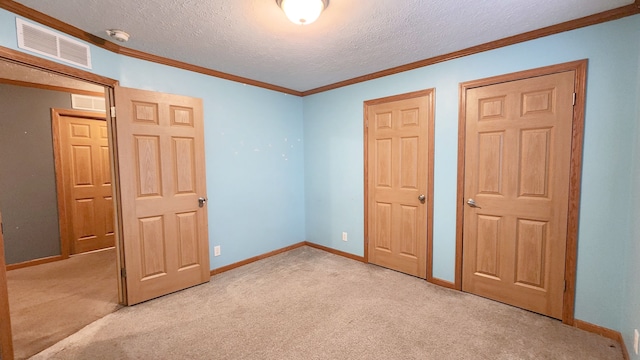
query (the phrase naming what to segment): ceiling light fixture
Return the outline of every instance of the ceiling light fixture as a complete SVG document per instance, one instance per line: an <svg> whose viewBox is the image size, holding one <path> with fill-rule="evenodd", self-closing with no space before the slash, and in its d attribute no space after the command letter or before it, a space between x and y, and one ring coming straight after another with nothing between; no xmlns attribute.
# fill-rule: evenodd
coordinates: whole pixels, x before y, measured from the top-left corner
<svg viewBox="0 0 640 360"><path fill-rule="evenodd" d="M329 4L329 0L276 0L276 2L286 15L293 23L301 25L307 25L313 23L328 6Z"/></svg>
<svg viewBox="0 0 640 360"><path fill-rule="evenodd" d="M106 33L112 38L120 42L125 42L129 40L130 35L124 31L123 30L113 29L108 29L110 30L106 30Z"/></svg>

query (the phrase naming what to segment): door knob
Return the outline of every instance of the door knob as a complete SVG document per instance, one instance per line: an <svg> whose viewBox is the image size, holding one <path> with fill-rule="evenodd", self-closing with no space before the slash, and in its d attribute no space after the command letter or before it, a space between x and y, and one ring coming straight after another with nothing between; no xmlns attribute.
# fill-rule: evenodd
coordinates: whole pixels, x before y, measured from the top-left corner
<svg viewBox="0 0 640 360"><path fill-rule="evenodd" d="M199 197L198 200L198 204L201 209L205 204L207 200L207 199L203 197Z"/></svg>
<svg viewBox="0 0 640 360"><path fill-rule="evenodd" d="M424 194L420 194L418 197L418 200L422 203L424 203L426 198Z"/></svg>
<svg viewBox="0 0 640 360"><path fill-rule="evenodd" d="M471 199L468 199L467 203L470 207L475 208L481 208L481 207L477 205L474 199L470 198Z"/></svg>

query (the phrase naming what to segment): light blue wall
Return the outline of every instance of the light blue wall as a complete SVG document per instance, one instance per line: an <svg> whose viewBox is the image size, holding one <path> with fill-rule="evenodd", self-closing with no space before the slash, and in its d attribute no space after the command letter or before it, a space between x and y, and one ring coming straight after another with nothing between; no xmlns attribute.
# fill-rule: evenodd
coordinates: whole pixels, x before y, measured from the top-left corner
<svg viewBox="0 0 640 360"><path fill-rule="evenodd" d="M303 241L305 237L304 219L304 200L302 102L301 98L119 55L91 46L93 68L91 72L118 80L122 86L203 98L204 108L209 230L211 268L217 268ZM15 15L0 9L0 45L17 50ZM213 248L216 244L221 246L221 256L213 257Z"/></svg>
<svg viewBox="0 0 640 360"><path fill-rule="evenodd" d="M310 96L304 98L306 224L307 240L357 255L363 255L363 101L422 89L436 88L435 97L434 226L433 273L435 277L449 281L454 281L456 213L458 94L458 83L558 63L588 58L589 62L581 205L580 214L576 304L576 318L613 329L620 329L623 275L622 260L628 244L630 224L631 158L636 122L638 43L640 36L640 15L616 21L563 33L426 67ZM349 242L340 241L341 231L349 231Z"/></svg>
<svg viewBox="0 0 640 360"><path fill-rule="evenodd" d="M632 202L632 210L630 213L631 231L631 235L628 239L628 243L625 248L626 258L623 276L625 280L625 291L621 309L622 315L622 322L621 331L631 359L640 359L640 355L636 355L633 351L633 333L634 329L640 330L640 220L640 155L640 113L640 62L639 60L637 73L638 81L638 85L635 97L637 106L636 110L635 145L634 151L629 155L635 162L633 176L632 191L630 195Z"/></svg>

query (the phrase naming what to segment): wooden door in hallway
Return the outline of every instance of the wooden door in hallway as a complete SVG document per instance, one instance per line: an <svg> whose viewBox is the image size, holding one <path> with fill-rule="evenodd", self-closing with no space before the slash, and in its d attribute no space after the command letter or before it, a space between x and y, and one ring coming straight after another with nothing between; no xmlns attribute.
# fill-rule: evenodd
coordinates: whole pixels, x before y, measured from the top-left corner
<svg viewBox="0 0 640 360"><path fill-rule="evenodd" d="M164 94L120 87L115 87L116 109L116 132L121 201L123 250L126 275L127 303L130 305L209 281L210 276L209 259L204 146L204 124L202 100L183 96Z"/></svg>
<svg viewBox="0 0 640 360"><path fill-rule="evenodd" d="M466 89L466 117L464 165L464 204L462 290L556 318L562 319L565 271L572 143L573 109L576 71L565 71L546 75Z"/></svg>
<svg viewBox="0 0 640 360"><path fill-rule="evenodd" d="M59 214L61 225L62 251L63 256L101 249L114 246L114 219L111 169L107 125L104 116L96 113L73 110L52 109L52 114L54 133L54 149L56 160L56 172L58 191Z"/></svg>
<svg viewBox="0 0 640 360"><path fill-rule="evenodd" d="M432 168L433 100L433 90L426 91L365 102L367 170L367 248L369 262L378 265L426 279L427 265L428 215L430 211L432 188L430 172Z"/></svg>

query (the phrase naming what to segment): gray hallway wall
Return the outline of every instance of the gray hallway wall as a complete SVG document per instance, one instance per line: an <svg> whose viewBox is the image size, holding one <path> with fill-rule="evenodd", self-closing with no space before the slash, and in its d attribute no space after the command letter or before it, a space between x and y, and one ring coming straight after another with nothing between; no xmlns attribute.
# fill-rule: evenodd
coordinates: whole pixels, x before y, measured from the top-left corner
<svg viewBox="0 0 640 360"><path fill-rule="evenodd" d="M5 254L7 264L11 264L60 254L60 244L57 205L54 160L50 108L71 108L70 94L62 92L10 85L0 84L0 204L4 225Z"/></svg>

